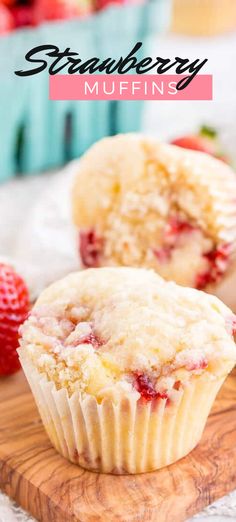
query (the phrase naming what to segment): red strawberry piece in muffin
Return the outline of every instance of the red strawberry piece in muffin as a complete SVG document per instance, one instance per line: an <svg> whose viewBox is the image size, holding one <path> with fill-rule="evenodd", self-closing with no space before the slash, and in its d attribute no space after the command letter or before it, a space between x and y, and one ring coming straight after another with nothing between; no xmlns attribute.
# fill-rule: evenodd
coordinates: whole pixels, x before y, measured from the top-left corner
<svg viewBox="0 0 236 522"><path fill-rule="evenodd" d="M99 237L94 229L89 230L81 231L79 235L79 249L82 262L84 266L88 268L91 267L98 267L100 263L100 259L102 254L103 244L103 238Z"/></svg>
<svg viewBox="0 0 236 522"><path fill-rule="evenodd" d="M223 244L218 247L213 249L209 252L202 255L207 262L207 269L201 273L197 274L196 279L196 285L195 283L196 288L200 290L206 287L211 284L213 284L220 280L222 276L227 269L229 261L231 246L230 244Z"/></svg>
<svg viewBox="0 0 236 522"><path fill-rule="evenodd" d="M151 380L147 375L143 374L138 374L136 375L135 376L134 385L137 390L140 394L143 399L147 401L150 401L154 399L168 399L168 394L165 392L157 392Z"/></svg>

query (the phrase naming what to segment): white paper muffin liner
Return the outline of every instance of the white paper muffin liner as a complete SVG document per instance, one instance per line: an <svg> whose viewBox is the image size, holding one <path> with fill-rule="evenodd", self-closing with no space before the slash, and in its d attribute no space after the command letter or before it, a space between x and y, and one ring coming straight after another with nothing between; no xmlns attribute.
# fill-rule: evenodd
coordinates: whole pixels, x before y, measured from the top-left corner
<svg viewBox="0 0 236 522"><path fill-rule="evenodd" d="M95 397L87 395L84 399L78 391L69 397L66 389L56 390L55 385L37 371L27 357L20 352L20 360L38 407L44 426L53 445L60 454L74 463L93 471L116 474L135 473L141 473L155 470L172 463L189 453L200 440L211 407L217 393L224 379L212 380L196 378L182 390L175 391L176 399L170 403L165 399L147 402L138 401L133 395L123 398L117 397L117 401L105 398L100 405Z"/></svg>

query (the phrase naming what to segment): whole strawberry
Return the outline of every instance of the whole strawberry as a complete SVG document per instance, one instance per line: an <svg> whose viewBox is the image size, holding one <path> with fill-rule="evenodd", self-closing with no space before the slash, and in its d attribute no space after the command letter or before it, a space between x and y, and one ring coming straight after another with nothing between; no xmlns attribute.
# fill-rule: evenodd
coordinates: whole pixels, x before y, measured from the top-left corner
<svg viewBox="0 0 236 522"><path fill-rule="evenodd" d="M14 20L12 15L10 11L7 6L3 5L0 1L0 36L7 34L13 30L14 28Z"/></svg>
<svg viewBox="0 0 236 522"><path fill-rule="evenodd" d="M45 21L51 21L63 19L69 19L75 17L79 15L79 9L76 0L35 0L33 10L33 21L36 25L41 23Z"/></svg>
<svg viewBox="0 0 236 522"><path fill-rule="evenodd" d="M29 309L29 294L26 286L22 278L15 272L13 268L0 262L0 376L6 375L16 372L20 367L18 356L16 350L18 346L19 335L18 333L19 327L27 317Z"/></svg>
<svg viewBox="0 0 236 522"><path fill-rule="evenodd" d="M230 160L222 151L217 132L216 130L210 127L206 126L202 126L197 134L191 135L185 135L175 139L171 141L171 143L178 146L183 148L190 149L202 152L209 154L225 162L230 164Z"/></svg>

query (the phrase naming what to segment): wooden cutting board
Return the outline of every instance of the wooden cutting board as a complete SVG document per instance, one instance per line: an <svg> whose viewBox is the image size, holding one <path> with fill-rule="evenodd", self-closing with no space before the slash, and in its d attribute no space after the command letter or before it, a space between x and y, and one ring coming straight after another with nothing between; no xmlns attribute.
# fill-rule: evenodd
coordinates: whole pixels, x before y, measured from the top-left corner
<svg viewBox="0 0 236 522"><path fill-rule="evenodd" d="M0 488L15 500L41 522L181 522L236 487L236 374L229 376L216 401L200 444L191 454L174 465L154 473L132 476L121 476L101 475L85 471L68 462L54 451L44 431L31 394L22 373L0 381Z"/></svg>

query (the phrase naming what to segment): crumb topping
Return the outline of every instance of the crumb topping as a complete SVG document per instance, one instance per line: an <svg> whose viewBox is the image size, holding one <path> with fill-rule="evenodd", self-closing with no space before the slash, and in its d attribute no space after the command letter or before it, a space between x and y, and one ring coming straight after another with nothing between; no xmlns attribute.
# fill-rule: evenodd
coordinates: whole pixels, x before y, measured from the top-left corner
<svg viewBox="0 0 236 522"><path fill-rule="evenodd" d="M185 288L170 282L166 282L151 270L128 268L98 268L72 274L45 290L34 307L31 314L21 329L21 351L27 355L42 374L54 382L57 388L66 387L70 395L75 391L95 395L99 400L114 392L139 394L146 400L165 398L187 383L193 377L205 375L212 379L227 374L236 360L236 350L233 337L235 326L235 319L231 311L216 298L193 289Z"/></svg>

